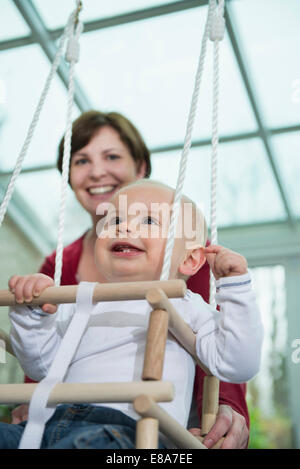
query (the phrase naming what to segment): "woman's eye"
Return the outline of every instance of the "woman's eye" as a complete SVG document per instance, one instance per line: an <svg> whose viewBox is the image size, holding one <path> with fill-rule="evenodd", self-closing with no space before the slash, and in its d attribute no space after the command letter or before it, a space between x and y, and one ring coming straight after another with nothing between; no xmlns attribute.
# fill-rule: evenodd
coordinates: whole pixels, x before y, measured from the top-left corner
<svg viewBox="0 0 300 469"><path fill-rule="evenodd" d="M110 160L115 160L120 159L120 156L115 154L110 154L112 155L107 155L107 158Z"/></svg>
<svg viewBox="0 0 300 469"><path fill-rule="evenodd" d="M88 161L88 159L86 158L79 158L81 159L77 159L74 161L74 165L83 165L87 163Z"/></svg>

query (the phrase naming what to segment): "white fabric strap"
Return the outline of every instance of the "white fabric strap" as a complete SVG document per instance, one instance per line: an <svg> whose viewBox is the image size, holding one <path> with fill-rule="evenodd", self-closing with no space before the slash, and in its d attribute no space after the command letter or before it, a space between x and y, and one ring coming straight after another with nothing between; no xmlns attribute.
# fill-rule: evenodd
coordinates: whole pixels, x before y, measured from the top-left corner
<svg viewBox="0 0 300 469"><path fill-rule="evenodd" d="M56 406L47 406L47 402L52 390L57 383L62 382L72 359L77 349L88 322L89 318L94 306L92 302L93 298L93 294L96 283L86 282L79 283L76 300L76 311L64 336L55 358L50 367L48 374L37 386L32 396L29 408L28 421L23 434L19 445L19 449L36 449L40 448L41 443L46 422L49 420L55 411Z"/></svg>

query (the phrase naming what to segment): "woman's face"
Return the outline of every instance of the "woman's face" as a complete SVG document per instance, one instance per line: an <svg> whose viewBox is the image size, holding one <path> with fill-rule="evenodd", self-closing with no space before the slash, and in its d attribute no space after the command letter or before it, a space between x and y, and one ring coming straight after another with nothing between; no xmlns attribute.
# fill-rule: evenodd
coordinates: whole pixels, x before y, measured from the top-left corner
<svg viewBox="0 0 300 469"><path fill-rule="evenodd" d="M127 146L122 141L117 131L113 127L106 126L99 129L99 130L85 147L73 154L70 167L70 182L76 197L81 205L94 217L96 216L96 209L99 204L110 200L112 196L120 187L145 176L145 164L142 164L139 172Z"/></svg>

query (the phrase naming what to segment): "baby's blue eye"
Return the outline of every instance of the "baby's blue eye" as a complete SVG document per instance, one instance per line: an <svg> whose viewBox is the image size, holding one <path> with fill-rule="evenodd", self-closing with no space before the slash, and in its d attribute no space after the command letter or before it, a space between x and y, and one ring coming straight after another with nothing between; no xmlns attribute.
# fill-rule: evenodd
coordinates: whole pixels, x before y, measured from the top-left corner
<svg viewBox="0 0 300 469"><path fill-rule="evenodd" d="M153 224L158 225L158 221L152 217L150 216L148 216L143 219L143 223L149 224Z"/></svg>
<svg viewBox="0 0 300 469"><path fill-rule="evenodd" d="M121 222L122 221L120 217L116 216L117 217L113 217L109 222L109 225L119 225Z"/></svg>

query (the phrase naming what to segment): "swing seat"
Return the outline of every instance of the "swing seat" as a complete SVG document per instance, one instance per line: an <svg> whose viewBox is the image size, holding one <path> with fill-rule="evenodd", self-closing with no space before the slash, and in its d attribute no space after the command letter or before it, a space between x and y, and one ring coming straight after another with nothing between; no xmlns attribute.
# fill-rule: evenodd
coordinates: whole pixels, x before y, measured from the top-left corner
<svg viewBox="0 0 300 469"><path fill-rule="evenodd" d="M94 294L94 303L96 298L106 300L133 299L146 298L152 309L148 325L142 381L127 383L59 383L53 389L48 400L49 405L61 403L79 403L132 402L135 411L142 417L137 423L136 438L136 449L157 449L159 432L163 434L179 448L198 449L206 449L198 437L194 436L157 404L172 401L174 396L174 388L172 383L161 381L167 335L169 330L181 344L193 357L200 366L205 369L206 373L211 374L197 358L195 350L195 335L191 328L185 323L169 300L166 293L173 297L183 297L186 290L185 282L180 279L160 282L147 282L123 283L121 291L118 284L100 284L95 287ZM37 384L1 384L0 389L0 404L28 404ZM42 304L50 299L55 303L75 301L77 285L70 287L49 287L35 300L35 304ZM6 290L0 292L0 305L13 305L13 294ZM6 350L13 353L8 337L4 332L0 337L6 343Z"/></svg>

